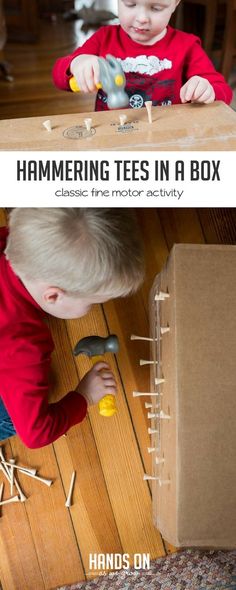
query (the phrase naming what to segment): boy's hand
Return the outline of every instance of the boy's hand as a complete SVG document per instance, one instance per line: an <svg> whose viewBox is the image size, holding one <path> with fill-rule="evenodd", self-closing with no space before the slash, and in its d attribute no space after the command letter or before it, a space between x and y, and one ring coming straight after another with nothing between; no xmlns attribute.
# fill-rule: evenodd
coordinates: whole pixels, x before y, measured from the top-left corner
<svg viewBox="0 0 236 590"><path fill-rule="evenodd" d="M183 85L180 91L180 98L182 103L190 102L202 103L207 104L212 103L215 99L215 94L214 90L212 86L208 80L202 77L198 76L193 76Z"/></svg>
<svg viewBox="0 0 236 590"><path fill-rule="evenodd" d="M115 379L113 374L108 364L104 362L99 362L94 365L90 371L88 371L80 382L76 389L86 400L89 405L97 404L105 395L110 394L115 395L117 391L117 387Z"/></svg>
<svg viewBox="0 0 236 590"><path fill-rule="evenodd" d="M99 64L97 56L84 54L76 57L72 60L70 67L71 72L75 78L78 85L81 91L88 93L97 90L96 86L99 82Z"/></svg>

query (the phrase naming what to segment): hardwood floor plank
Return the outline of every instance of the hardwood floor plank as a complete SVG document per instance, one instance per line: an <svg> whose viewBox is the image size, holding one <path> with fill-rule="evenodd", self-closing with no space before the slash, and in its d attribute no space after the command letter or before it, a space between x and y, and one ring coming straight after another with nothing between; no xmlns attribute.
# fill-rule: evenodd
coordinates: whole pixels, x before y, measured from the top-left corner
<svg viewBox="0 0 236 590"><path fill-rule="evenodd" d="M52 335L55 347L52 356L51 373L52 377L50 391L50 402L54 402L57 401L63 397L67 391L74 390L78 383L78 374L75 361L68 336L66 321L49 315L47 317L47 323ZM58 367L60 367L60 371L58 371Z"/></svg>
<svg viewBox="0 0 236 590"><path fill-rule="evenodd" d="M46 590L61 584L70 583L77 579L82 580L84 575L77 544L69 513L65 506L65 493L61 481L52 445L36 450L27 449L18 438L14 436L11 440L12 455L19 458L22 464L37 467L40 475L53 480L53 484L50 488L44 484L22 474L19 475L19 480L28 499L25 503L25 507L40 568ZM20 533L17 542L21 542ZM65 551L65 547L70 549Z"/></svg>
<svg viewBox="0 0 236 590"><path fill-rule="evenodd" d="M150 399L142 397L133 398L132 391L150 391L149 366L139 366L140 359L149 359L149 343L144 341L131 341L129 337L133 334L149 337L148 306L149 291L155 276L162 267L168 253L157 211L153 209L142 209L137 211L137 215L144 244L146 272L145 280L139 292L131 297L127 298L114 300L104 304L104 313L110 332L118 335L120 346L120 350L117 356L117 361L130 411L143 461L147 472L151 472L151 455L146 451L150 444L150 437L148 433L149 422L147 418L147 410L144 405Z"/></svg>
<svg viewBox="0 0 236 590"><path fill-rule="evenodd" d="M100 461L89 418L86 418L82 423L70 429L66 437L62 437L54 443L54 448L64 489L68 491L72 471L76 469L76 479L74 489L74 502L70 512L84 568L88 578L93 577L93 573L89 571L89 553L122 553L121 543L112 510ZM53 358L54 375L57 372L57 378L50 398L54 401L64 395L68 391L75 388L79 380L70 342L67 334L66 323L51 317L49 321L56 349ZM57 367L61 367L58 373Z"/></svg>
<svg viewBox="0 0 236 590"><path fill-rule="evenodd" d="M8 507L9 513L8 518L4 517L4 523L0 528L1 533L0 546L1 557L0 572L0 577L3 590L31 590L35 587L40 590L44 590L45 587L37 561L37 556L33 555L32 548L32 542L29 538L27 544L27 535L25 518L20 516L21 506L16 516L13 505ZM15 530L16 532L19 525L21 530L20 537L17 533L18 539L24 539L20 547L15 538ZM21 522L23 526L21 528Z"/></svg>
<svg viewBox="0 0 236 590"><path fill-rule="evenodd" d="M144 341L130 341L130 334L136 334L142 336L149 336L148 305L150 289L156 275L161 269L165 262L169 252L165 239L157 210L142 208L137 210L137 218L139 223L144 245L146 273L144 284L139 292L130 298L114 300L104 305L104 312L111 332L116 333L119 337L120 345L120 351L117 357L129 407L144 466L146 473L152 473L152 455L146 450L151 446L148 432L149 422L147 415L148 411L144 404L151 401L149 397L132 397L132 391L150 391L150 370L148 366L139 366L140 358L149 359L149 343ZM163 540L166 553L175 553L176 548Z"/></svg>
<svg viewBox="0 0 236 590"><path fill-rule="evenodd" d="M198 215L200 220L206 243L215 243L236 244L236 210L231 208L210 208L208 209L198 209Z"/></svg>
<svg viewBox="0 0 236 590"><path fill-rule="evenodd" d="M118 414L110 419L106 419L99 416L97 407L92 407L89 413L93 431L106 483L123 550L131 555L137 552L149 552L152 557L164 554L163 545L158 531L154 529L151 516L151 502L149 488L143 480L143 468L124 394L120 384L117 402ZM77 340L85 335L93 334L106 335L106 325L101 311L96 305L94 310L78 321L68 322L68 330L72 347L76 344ZM82 355L77 358L80 377L91 365L89 359ZM115 374L118 383L121 383L113 355L108 355L107 360Z"/></svg>
<svg viewBox="0 0 236 590"><path fill-rule="evenodd" d="M169 249L171 249L174 243L200 243L204 242L204 237L197 213L197 209L159 209L159 215L166 240Z"/></svg>
<svg viewBox="0 0 236 590"><path fill-rule="evenodd" d="M81 426L72 428L66 438L59 440L54 444L64 488L68 492L72 471L76 470L76 476L73 497L73 504L70 511L74 529L77 539L85 573L87 579L93 578L98 572L90 569L89 558L90 554L122 553L122 548L114 518L102 471L98 454L94 443L94 439L89 420L85 420Z"/></svg>
<svg viewBox="0 0 236 590"><path fill-rule="evenodd" d="M13 504L5 506L1 508L0 526L0 578L4 590L31 590L35 587L39 590L46 590L41 571L29 521L27 515L26 507L25 503ZM2 472L0 472L0 482L4 482L4 498L10 497L10 491L9 486ZM4 446L5 457L8 458L12 457L10 445L8 441ZM24 482L22 479L22 490L24 490Z"/></svg>
<svg viewBox="0 0 236 590"><path fill-rule="evenodd" d="M5 210L2 208L0 208L0 227L5 226L7 222L7 219Z"/></svg>
<svg viewBox="0 0 236 590"><path fill-rule="evenodd" d="M148 342L141 341L130 341L131 334L137 334L143 336L149 335L149 331L146 310L144 309L142 296L137 294L131 298L109 302L104 305L104 312L110 333L115 333L118 337L120 345L120 349L117 355L117 363L119 372L121 376L124 391L131 415L140 450L146 471L150 473L151 467L151 458L147 451L150 441L148 430L147 410L145 408L145 403L150 399L142 397L133 397L133 391L149 391L149 366L139 366L140 358L149 358L149 346Z"/></svg>
<svg viewBox="0 0 236 590"><path fill-rule="evenodd" d="M166 237L160 220L159 213L162 209L158 210L153 208L147 209L143 208L138 210L137 211L137 218L139 223L144 244L145 255L146 275L144 284L142 287L142 292L146 308L148 310L148 304L149 292L156 275L161 269L165 261L169 251L167 242L166 241Z"/></svg>
<svg viewBox="0 0 236 590"><path fill-rule="evenodd" d="M120 346L120 351L117 356L117 362L119 371L121 375L124 391L131 415L134 429L145 472L151 474L152 472L152 455L148 453L147 449L151 446L148 431L150 423L147 417L148 410L144 404L150 402L150 397L133 397L132 392L137 391L146 392L150 391L150 385L149 366L139 366L139 358L149 359L149 346L148 342L140 341L130 341L130 337L131 333L136 333L140 335L149 335L149 327L146 313L146 309L144 309L142 297L137 294L129 301L123 300L112 301L104 305L104 311L109 327L110 332L118 335ZM166 553L172 553L176 551L175 547L169 544L163 538L163 543Z"/></svg>

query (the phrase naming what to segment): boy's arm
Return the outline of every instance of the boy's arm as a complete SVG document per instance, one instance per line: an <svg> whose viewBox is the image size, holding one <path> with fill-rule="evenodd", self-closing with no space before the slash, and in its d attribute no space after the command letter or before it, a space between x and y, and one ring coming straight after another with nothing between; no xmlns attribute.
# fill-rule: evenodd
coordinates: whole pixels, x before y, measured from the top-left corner
<svg viewBox="0 0 236 590"><path fill-rule="evenodd" d="M13 355L8 355L0 372L1 396L18 434L28 448L40 448L53 442L65 433L72 426L82 421L86 417L87 405L97 404L107 393L115 395L117 391L117 387L114 375L107 363L101 361L93 365L80 381L75 390L68 393L57 403L48 404L49 385L50 351L38 351L27 342L24 342L26 350L23 355L20 351ZM8 356L10 361L7 365Z"/></svg>
<svg viewBox="0 0 236 590"><path fill-rule="evenodd" d="M226 82L224 78L220 73L215 70L214 66L201 46L199 39L195 38L195 43L192 44L188 54L188 59L185 72L185 79L188 80L194 76L199 76L204 78L208 80L212 86L214 90L215 94L215 100L221 100L228 104L230 104L232 100L233 93L231 88Z"/></svg>
<svg viewBox="0 0 236 590"><path fill-rule="evenodd" d="M87 402L84 396L80 395L77 391L71 391L56 403L48 404L49 382L49 373L50 363L42 361L41 363L22 364L21 367L18 363L6 366L1 372L1 396L4 404L11 417L17 433L27 447L32 448L39 448L51 443L64 434L72 426L80 422L85 418L87 411Z"/></svg>
<svg viewBox="0 0 236 590"><path fill-rule="evenodd" d="M54 65L52 73L54 83L59 89L66 90L70 90L69 81L72 76L70 69L70 65L72 61L76 56L84 54L93 55L99 55L103 42L104 31L105 27L102 27L91 36L82 46L78 48L71 54L64 57L58 58Z"/></svg>

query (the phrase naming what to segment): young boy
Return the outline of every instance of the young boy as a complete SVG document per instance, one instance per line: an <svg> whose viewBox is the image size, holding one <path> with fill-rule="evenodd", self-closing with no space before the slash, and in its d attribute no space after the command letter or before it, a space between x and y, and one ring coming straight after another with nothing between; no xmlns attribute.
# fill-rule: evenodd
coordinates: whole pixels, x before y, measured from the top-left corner
<svg viewBox="0 0 236 590"><path fill-rule="evenodd" d="M48 404L49 378L51 354L54 347L50 332L44 321L46 313L65 319L82 317L88 312L93 304L104 302L114 297L124 296L138 289L143 279L143 259L140 239L132 212L126 209L58 208L17 208L11 212L9 228L0 228L0 394L0 440L17 433L27 447L36 448L49 444L65 433L70 427L82 421L87 413L87 405L96 404L107 392L116 394L116 384L114 376L106 362L97 363L84 377L76 387L56 403Z"/></svg>
<svg viewBox="0 0 236 590"><path fill-rule="evenodd" d="M73 75L76 79L77 83L83 92L94 92L99 81L99 66L97 56L105 57L110 53L119 60L126 75L126 90L129 97L129 107L138 108L143 107L146 100L152 100L153 105L168 105L189 102L195 102L208 104L216 100L221 100L229 104L232 99L232 91L221 74L216 71L212 63L202 48L199 38L193 35L171 28L168 23L180 0L118 0L118 12L120 24L103 26L79 48L75 50L73 54L58 59L54 66L53 73L54 82L57 87L64 90L69 90L69 80ZM97 94L95 110L107 110L106 95L100 89Z"/></svg>

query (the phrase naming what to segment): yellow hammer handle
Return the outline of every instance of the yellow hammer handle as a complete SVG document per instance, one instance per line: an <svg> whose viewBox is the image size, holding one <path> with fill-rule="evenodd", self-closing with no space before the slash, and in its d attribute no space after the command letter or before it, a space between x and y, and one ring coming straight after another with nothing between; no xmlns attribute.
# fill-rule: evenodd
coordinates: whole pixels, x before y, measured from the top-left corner
<svg viewBox="0 0 236 590"><path fill-rule="evenodd" d="M105 396L99 401L98 406L100 415L107 417L111 417L112 416L117 412L115 396L112 394L108 394ZM97 363L97 362L104 361L104 358L101 356L93 356L92 358L91 356L92 363L93 365Z"/></svg>
<svg viewBox="0 0 236 590"><path fill-rule="evenodd" d="M78 85L76 80L74 76L69 79L69 83L70 89L74 92L80 92L80 87ZM102 88L102 84L101 83L97 83L99 84L96 84L96 88L98 89Z"/></svg>

